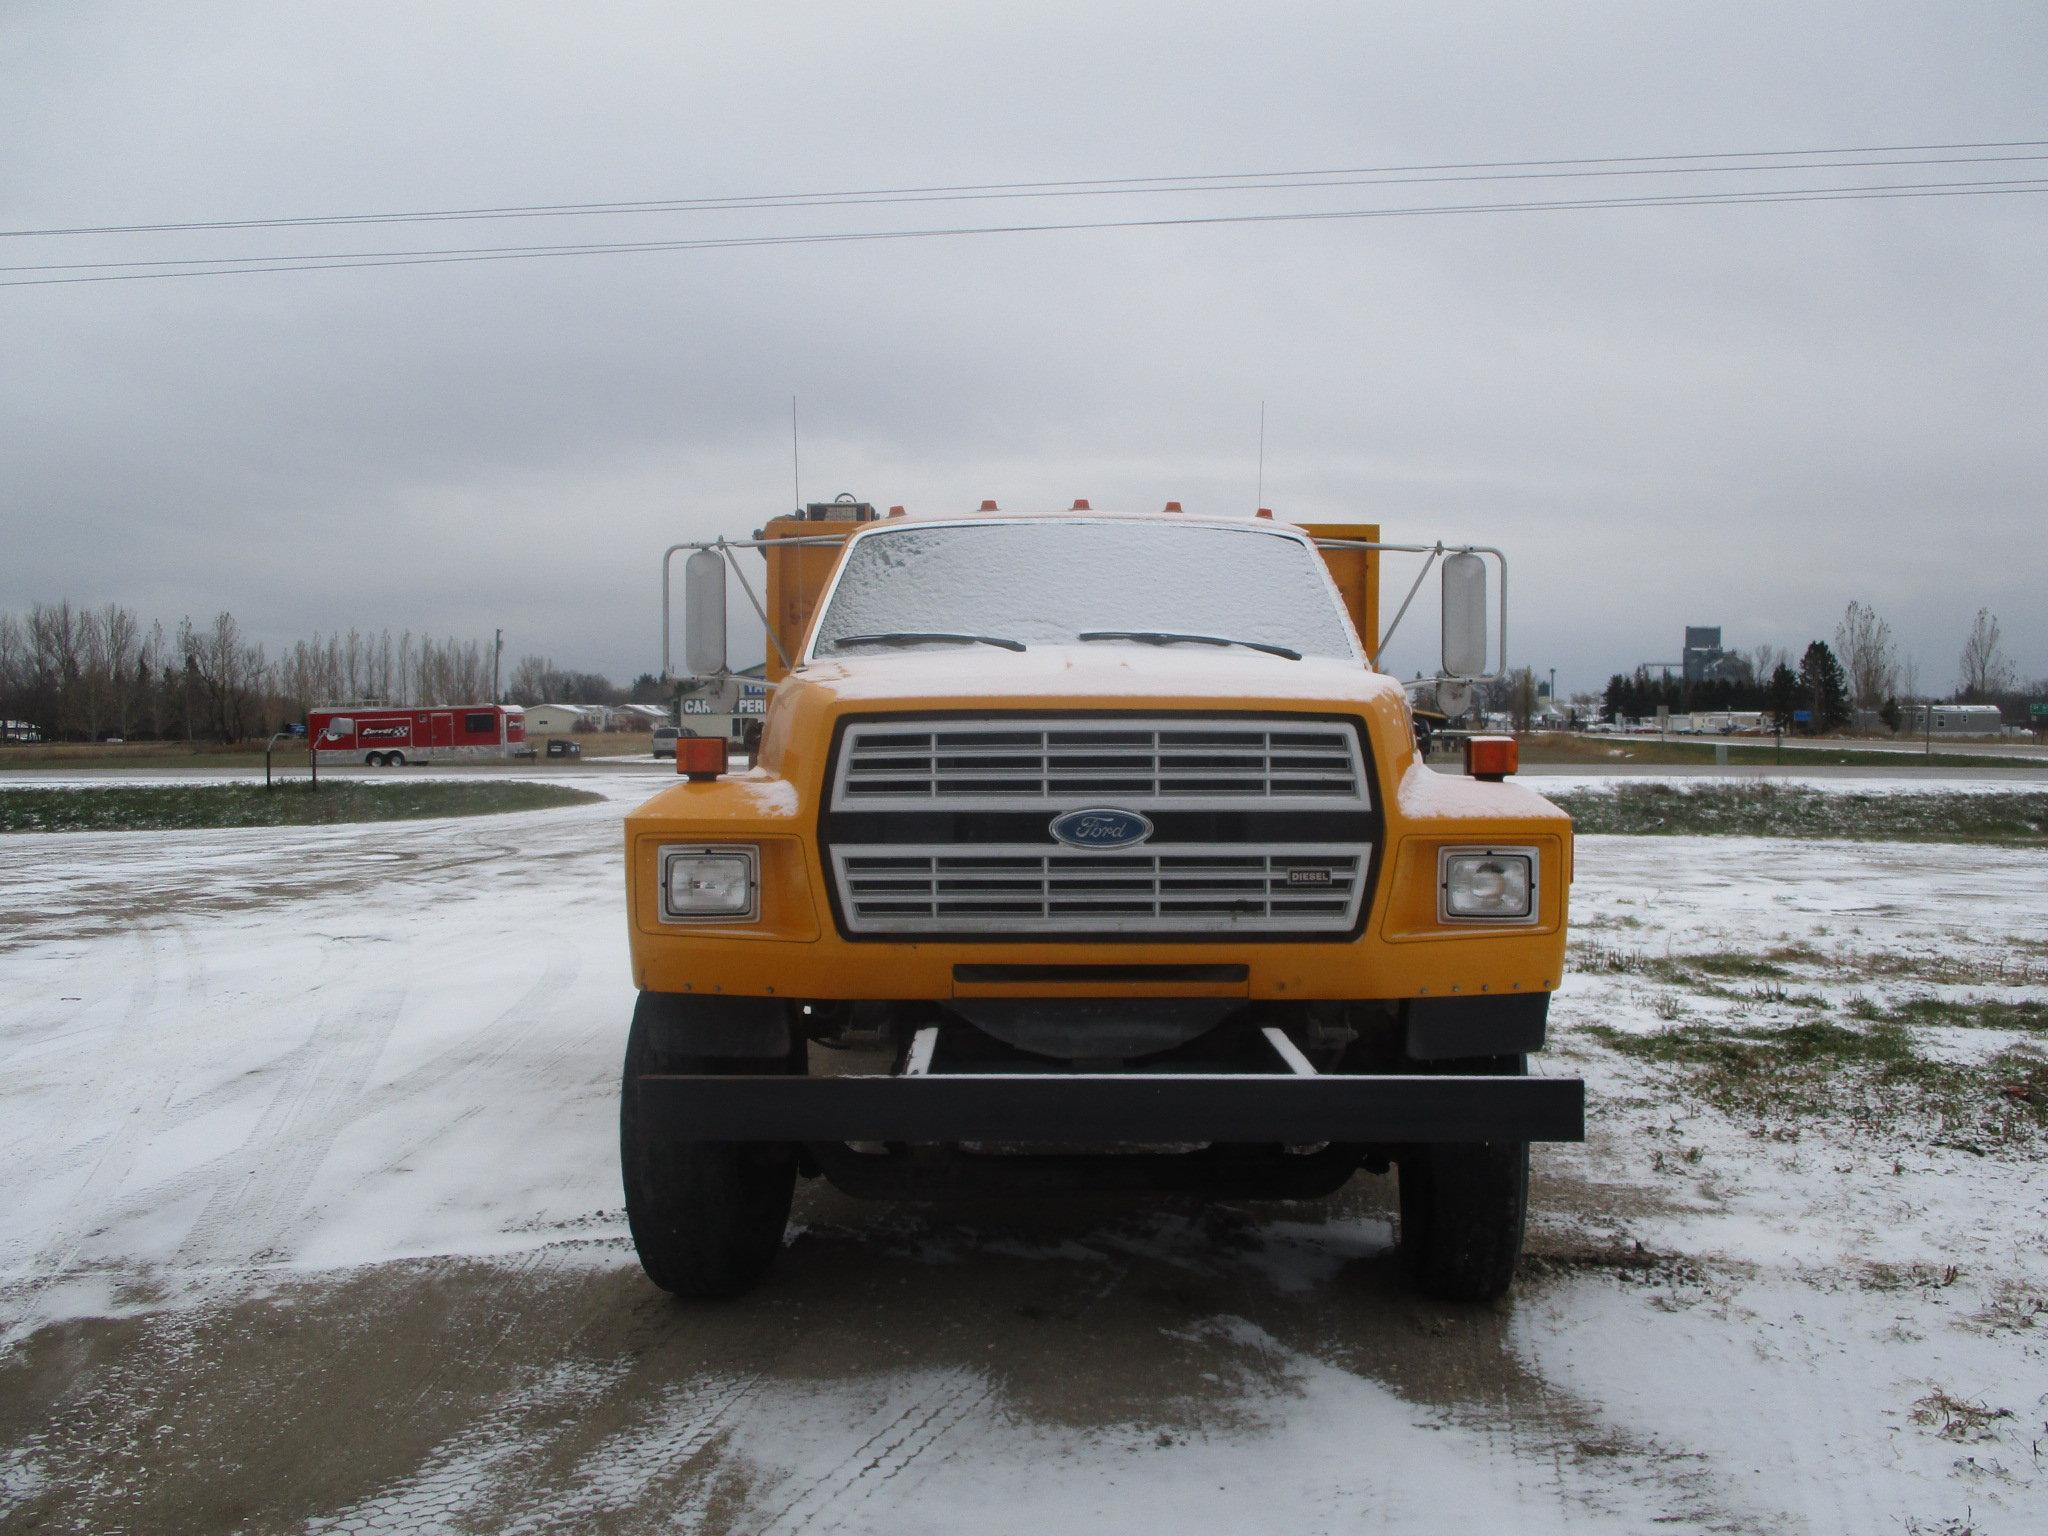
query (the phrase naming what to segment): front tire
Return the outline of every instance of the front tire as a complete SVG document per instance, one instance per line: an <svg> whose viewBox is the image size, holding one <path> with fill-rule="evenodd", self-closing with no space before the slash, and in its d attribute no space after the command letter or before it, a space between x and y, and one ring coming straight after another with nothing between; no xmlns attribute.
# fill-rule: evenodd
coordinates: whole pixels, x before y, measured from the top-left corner
<svg viewBox="0 0 2048 1536"><path fill-rule="evenodd" d="M626 1052L620 1123L622 1176L629 1229L644 1272L660 1288L685 1299L722 1300L741 1296L760 1282L779 1254L791 1206L797 1169L794 1146L688 1141L673 1124L658 1123L644 1113L634 1080L644 1073L771 1072L795 1070L795 1060L767 1062L714 1060L683 1055L661 1041L656 1017L644 1008L636 1012Z"/></svg>
<svg viewBox="0 0 2048 1536"><path fill-rule="evenodd" d="M1510 1288L1523 1243L1527 1208L1529 1145L1526 1141L1427 1144L1408 1148L1398 1157L1399 1255L1408 1284L1428 1296L1457 1303L1498 1300ZM1518 1057L1480 1062L1442 1063L1443 1069L1491 1075L1524 1075L1524 1059Z"/></svg>
<svg viewBox="0 0 2048 1536"><path fill-rule="evenodd" d="M1440 1144L1412 1149L1399 1160L1400 1256L1409 1283L1424 1294L1449 1302L1495 1301L1509 1290L1522 1247L1527 1200L1528 1146L1526 1142Z"/></svg>

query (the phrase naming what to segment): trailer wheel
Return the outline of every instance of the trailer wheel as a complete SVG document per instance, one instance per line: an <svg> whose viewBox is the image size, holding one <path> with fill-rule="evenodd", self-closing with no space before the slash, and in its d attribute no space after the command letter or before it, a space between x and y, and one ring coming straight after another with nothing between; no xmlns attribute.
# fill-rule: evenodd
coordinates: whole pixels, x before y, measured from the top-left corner
<svg viewBox="0 0 2048 1536"><path fill-rule="evenodd" d="M645 1072L692 1073L801 1071L800 1061L740 1062L684 1056L663 1049L649 1017L637 1012L627 1045L620 1119L622 1176L629 1229L644 1272L661 1289L686 1299L720 1300L738 1297L758 1284L779 1254L792 1201L797 1165L795 1146L688 1141L672 1125L656 1123L642 1112L633 1081Z"/></svg>
<svg viewBox="0 0 2048 1536"><path fill-rule="evenodd" d="M401 751L393 751L385 755L386 765L403 767L406 763L406 755Z"/></svg>
<svg viewBox="0 0 2048 1536"><path fill-rule="evenodd" d="M385 761L384 754L377 752L371 752L365 755L365 762L367 766L379 767L383 766Z"/></svg>
<svg viewBox="0 0 2048 1536"><path fill-rule="evenodd" d="M1509 1289L1522 1246L1526 1213L1529 1158L1525 1140L1470 1143L1439 1143L1408 1148L1398 1156L1399 1254L1408 1283L1425 1294L1448 1301L1474 1302L1496 1300ZM1523 1057L1444 1063L1444 1068L1470 1074L1525 1075Z"/></svg>

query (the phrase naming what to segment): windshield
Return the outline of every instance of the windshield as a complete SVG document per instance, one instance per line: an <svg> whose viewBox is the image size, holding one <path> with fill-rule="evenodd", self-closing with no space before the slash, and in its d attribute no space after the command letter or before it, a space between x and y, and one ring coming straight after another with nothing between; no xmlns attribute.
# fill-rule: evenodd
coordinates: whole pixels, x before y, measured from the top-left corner
<svg viewBox="0 0 2048 1536"><path fill-rule="evenodd" d="M877 637L933 636L933 643L975 644L981 636L1028 645L1079 643L1083 635L1108 631L1220 637L1316 656L1358 660L1350 630L1319 556L1300 540L1270 530L1169 522L1060 521L909 525L867 533L851 547L816 634L814 656L882 649Z"/></svg>

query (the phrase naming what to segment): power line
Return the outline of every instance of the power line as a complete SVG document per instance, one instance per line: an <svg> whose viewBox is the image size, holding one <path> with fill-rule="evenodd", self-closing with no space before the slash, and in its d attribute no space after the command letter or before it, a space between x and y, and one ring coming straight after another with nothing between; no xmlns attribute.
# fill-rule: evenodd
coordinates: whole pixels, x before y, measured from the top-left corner
<svg viewBox="0 0 2048 1536"><path fill-rule="evenodd" d="M24 278L0 281L0 287L109 282L598 255L886 241L990 235L1354 220L1469 214L1614 210L1639 208L1740 206L1798 202L1828 202L2022 194L2048 191L2048 177L1670 194L1625 197L1431 205L1160 218L725 237L679 240L340 253L303 257L290 256L214 258L214 262L270 263L192 268L189 262L105 263L85 266L182 266L185 270L103 272L85 276Z"/></svg>
<svg viewBox="0 0 2048 1536"><path fill-rule="evenodd" d="M789 192L604 202L539 204L262 218L95 225L0 230L0 238L20 238L208 231L700 211L741 211L788 207L825 207L897 202L980 200L1383 184L1370 181L1305 178L1398 178L1411 183L1695 174L1855 167L1882 164L1960 164L2044 158L2039 155L1975 156L1917 161L1853 161L1837 158L1850 155L1944 154L1976 150L2037 150L2048 147L2047 140L1769 150L1445 163L878 188L815 192ZM1791 161L1814 156L1834 157L1815 165L1706 164L1710 161Z"/></svg>
<svg viewBox="0 0 2048 1536"><path fill-rule="evenodd" d="M1765 170L1776 173L1793 170L2015 163L2048 161L2048 154L1935 159L1802 162L1768 167L1696 166L1674 171L1602 171L1550 173L1496 177L1478 176L1309 181L1252 185L1242 183L1200 188L1188 185L1128 189L1143 192L1207 192L1239 190L1284 190L1366 186L1419 186L1455 182L1676 174L1705 171L1728 172ZM245 257L172 258L0 265L0 272L88 270L153 266L213 266L292 259L309 261L347 258L434 254L467 254L568 249L564 247L503 246L463 249L306 253L301 256L268 255ZM838 203L761 203L729 205L733 209L807 208L857 204L978 200L974 198L932 198L856 197ZM1036 196L1042 194L989 194L993 196ZM1044 194L1058 196L1095 194Z"/></svg>

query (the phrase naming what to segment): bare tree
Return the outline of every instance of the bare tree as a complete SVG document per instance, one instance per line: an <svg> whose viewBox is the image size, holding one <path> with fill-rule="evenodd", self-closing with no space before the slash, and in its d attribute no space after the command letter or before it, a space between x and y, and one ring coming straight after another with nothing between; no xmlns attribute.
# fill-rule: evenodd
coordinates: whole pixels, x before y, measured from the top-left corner
<svg viewBox="0 0 2048 1536"><path fill-rule="evenodd" d="M1869 605L1854 600L1849 603L1835 633L1835 649L1848 679L1852 700L1857 709L1876 711L1896 695L1898 676L1897 651L1889 626Z"/></svg>
<svg viewBox="0 0 2048 1536"><path fill-rule="evenodd" d="M547 702L547 684L554 669L550 660L540 656L528 655L521 658L511 671L507 687L507 697L515 703L528 706Z"/></svg>
<svg viewBox="0 0 2048 1536"><path fill-rule="evenodd" d="M342 656L346 700L351 703L358 702L364 697L365 671L365 650L362 635L352 627L343 641Z"/></svg>
<svg viewBox="0 0 2048 1536"><path fill-rule="evenodd" d="M246 735L268 677L262 646L245 643L233 615L223 610L207 631L198 631L188 619L181 623L180 636L188 683L196 683L204 692L219 740L232 744Z"/></svg>
<svg viewBox="0 0 2048 1536"><path fill-rule="evenodd" d="M125 738L129 733L131 699L140 630L139 621L134 613L116 604L108 604L100 612L98 625L105 656L114 722L118 734Z"/></svg>
<svg viewBox="0 0 2048 1536"><path fill-rule="evenodd" d="M111 693L110 674L105 635L100 614L90 609L79 612L77 627L79 661L76 694L77 717L87 740L97 741L100 737L107 704Z"/></svg>
<svg viewBox="0 0 2048 1536"><path fill-rule="evenodd" d="M1959 696L1965 702L1982 701L2013 686L2015 671L2013 664L2004 652L1999 621L1985 608L1980 608L1961 654Z"/></svg>
<svg viewBox="0 0 2048 1536"><path fill-rule="evenodd" d="M25 631L12 613L0 613L0 720L12 722L21 720L28 712L24 702L27 690L28 670L28 641Z"/></svg>
<svg viewBox="0 0 2048 1536"><path fill-rule="evenodd" d="M167 704L166 679L162 674L167 652L162 622L153 622L147 633L139 632L133 670L132 697L139 719L147 719L147 733L154 738L162 737L164 715Z"/></svg>
<svg viewBox="0 0 2048 1536"><path fill-rule="evenodd" d="M31 691L37 713L33 717L49 738L76 733L80 666L80 640L77 617L68 599L55 604L37 604L31 608L28 624L30 647Z"/></svg>

